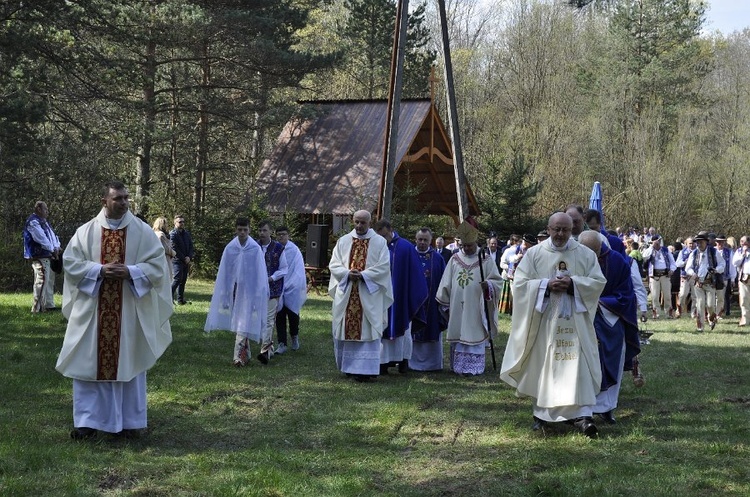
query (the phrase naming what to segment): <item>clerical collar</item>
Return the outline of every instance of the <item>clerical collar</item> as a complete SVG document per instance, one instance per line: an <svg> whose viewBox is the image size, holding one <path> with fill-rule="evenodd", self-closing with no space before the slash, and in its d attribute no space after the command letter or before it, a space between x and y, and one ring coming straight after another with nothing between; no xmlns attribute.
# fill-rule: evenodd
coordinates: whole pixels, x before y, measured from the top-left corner
<svg viewBox="0 0 750 497"><path fill-rule="evenodd" d="M123 221L125 216L119 219L112 219L105 216L105 218L110 228L111 229L115 230L119 229L119 228Z"/></svg>
<svg viewBox="0 0 750 497"><path fill-rule="evenodd" d="M419 249L416 249L419 254L427 254L430 250L430 248L428 248L428 249L424 251L420 251Z"/></svg>
<svg viewBox="0 0 750 497"><path fill-rule="evenodd" d="M571 239L569 239L563 247L557 247L552 241L550 237L550 248L551 246L554 251L564 251L568 250L570 243Z"/></svg>

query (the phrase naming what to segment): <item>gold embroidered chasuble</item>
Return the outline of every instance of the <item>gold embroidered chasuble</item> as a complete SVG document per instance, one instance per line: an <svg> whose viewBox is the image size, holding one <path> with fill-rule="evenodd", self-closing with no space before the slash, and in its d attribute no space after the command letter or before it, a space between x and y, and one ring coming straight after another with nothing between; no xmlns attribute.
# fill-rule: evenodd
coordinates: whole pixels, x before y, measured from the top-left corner
<svg viewBox="0 0 750 497"><path fill-rule="evenodd" d="M104 279L99 292L97 356L97 380L104 381L112 381L116 379L118 368L122 314L123 281L114 279ZM120 263L125 263L126 230L115 230L104 228L102 230L101 255L101 264Z"/></svg>
<svg viewBox="0 0 750 497"><path fill-rule="evenodd" d="M354 285L346 308L345 327L346 340L361 340L362 332L362 323L363 309L359 293L359 285ZM350 270L364 271L367 255L369 239L353 239L352 244L349 267Z"/></svg>
<svg viewBox="0 0 750 497"><path fill-rule="evenodd" d="M151 228L127 211L116 231L110 228L103 209L97 217L80 227L71 239L62 257L66 276L63 291L63 314L68 321L66 332L56 369L66 377L87 381L128 381L152 367L172 341L169 319L173 311L169 272L163 246ZM131 268L131 280L123 281L100 279L99 274L102 264L119 261Z"/></svg>
<svg viewBox="0 0 750 497"><path fill-rule="evenodd" d="M387 312L393 301L393 296L390 269L390 256L386 240L371 229L363 236L357 236L355 230L341 237L334 248L329 266L331 276L329 284L329 295L333 298L332 315L332 330L334 339L345 341L368 341L379 340L388 323ZM366 280L357 282L348 281L349 271L358 269Z"/></svg>

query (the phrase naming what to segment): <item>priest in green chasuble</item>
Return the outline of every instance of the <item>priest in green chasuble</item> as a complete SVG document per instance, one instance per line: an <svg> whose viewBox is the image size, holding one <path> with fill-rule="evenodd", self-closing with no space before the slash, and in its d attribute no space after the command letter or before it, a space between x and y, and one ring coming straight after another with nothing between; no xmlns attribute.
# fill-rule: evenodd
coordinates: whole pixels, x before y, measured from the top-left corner
<svg viewBox="0 0 750 497"><path fill-rule="evenodd" d="M517 395L531 397L535 430L542 429L550 422L569 422L586 436L595 437L598 433L592 417L602 378L594 320L600 295L606 283L595 253L572 238L573 220L567 213L558 212L551 216L548 223L549 239L529 249L516 269L514 283L514 302L511 330L501 368L501 378L517 390Z"/></svg>

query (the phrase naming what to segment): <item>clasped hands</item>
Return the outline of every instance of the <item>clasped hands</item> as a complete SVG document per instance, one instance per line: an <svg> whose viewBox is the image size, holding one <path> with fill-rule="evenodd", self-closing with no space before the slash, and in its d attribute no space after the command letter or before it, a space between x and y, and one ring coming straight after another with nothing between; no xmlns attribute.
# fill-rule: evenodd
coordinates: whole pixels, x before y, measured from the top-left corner
<svg viewBox="0 0 750 497"><path fill-rule="evenodd" d="M562 293L567 292L572 283L571 277L567 276L559 276L548 281L548 289L552 292L558 292Z"/></svg>
<svg viewBox="0 0 750 497"><path fill-rule="evenodd" d="M350 270L348 277L348 280L352 282L358 282L363 280L363 276L359 270Z"/></svg>
<svg viewBox="0 0 750 497"><path fill-rule="evenodd" d="M109 263L103 265L100 271L101 277L108 279L112 279L125 280L130 279L130 274L127 265L119 263Z"/></svg>

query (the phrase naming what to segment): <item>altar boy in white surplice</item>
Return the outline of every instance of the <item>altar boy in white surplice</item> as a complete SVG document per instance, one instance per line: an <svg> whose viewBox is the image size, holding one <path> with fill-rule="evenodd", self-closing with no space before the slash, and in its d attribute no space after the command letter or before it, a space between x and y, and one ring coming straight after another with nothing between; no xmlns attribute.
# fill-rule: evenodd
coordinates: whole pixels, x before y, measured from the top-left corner
<svg viewBox="0 0 750 497"><path fill-rule="evenodd" d="M261 344L266 336L269 293L265 261L259 244L249 236L249 219L239 217L236 222L236 236L227 244L222 255L206 322L204 327L204 331L225 330L236 333L233 364L238 367L244 367L251 356L250 340Z"/></svg>

